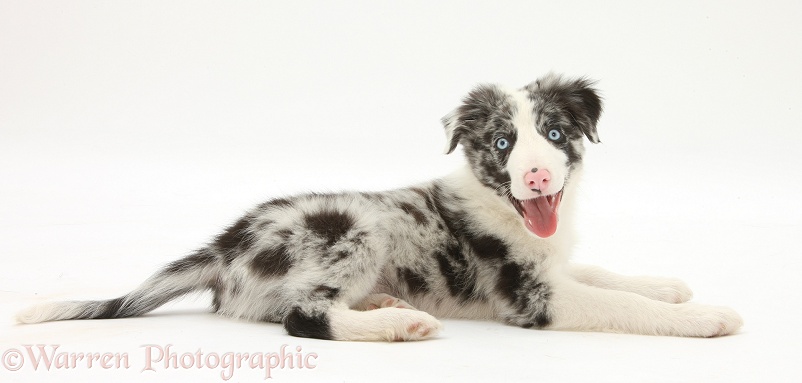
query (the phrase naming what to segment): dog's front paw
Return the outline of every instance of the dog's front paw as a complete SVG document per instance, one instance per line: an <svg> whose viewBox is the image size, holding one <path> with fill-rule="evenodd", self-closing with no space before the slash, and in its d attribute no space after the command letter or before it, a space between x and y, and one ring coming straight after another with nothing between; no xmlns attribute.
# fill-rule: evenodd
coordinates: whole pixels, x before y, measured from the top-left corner
<svg viewBox="0 0 802 383"><path fill-rule="evenodd" d="M691 289L681 280L673 278L649 277L644 277L644 288L641 294L651 299L669 303L683 303L692 299L693 295Z"/></svg>
<svg viewBox="0 0 802 383"><path fill-rule="evenodd" d="M680 324L677 335L695 337L714 337L728 335L737 331L743 324L743 320L739 314L730 308L714 306L706 306L689 304L677 305L680 310Z"/></svg>

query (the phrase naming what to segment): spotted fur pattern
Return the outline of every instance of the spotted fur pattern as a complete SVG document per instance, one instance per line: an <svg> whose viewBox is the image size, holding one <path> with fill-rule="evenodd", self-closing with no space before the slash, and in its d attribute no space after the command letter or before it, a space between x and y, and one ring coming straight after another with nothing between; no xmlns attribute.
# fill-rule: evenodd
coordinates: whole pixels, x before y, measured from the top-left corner
<svg viewBox="0 0 802 383"><path fill-rule="evenodd" d="M280 323L293 336L343 340L416 340L434 336L442 326L435 316L495 320L522 327L611 331L690 336L714 336L736 331L741 319L730 309L684 303L692 294L682 282L670 279L620 276L597 268L569 264L566 259L572 240L570 225L575 185L580 176L585 140L599 142L596 125L601 113L601 101L590 80L548 75L520 89L509 89L494 85L480 85L467 95L462 104L444 118L448 154L462 144L468 166L447 177L413 187L378 193L309 194L274 199L255 207L200 250L168 265L126 296L106 301L49 303L20 313L19 322L30 323L50 320L116 318L141 315L174 298L195 290L212 290L214 310L221 315L255 321ZM523 185L523 174L537 167L548 168L553 179L549 190L537 191L544 195L562 192L561 227L552 237L540 238L527 230L510 200L538 197ZM497 145L502 137L510 146Z"/></svg>

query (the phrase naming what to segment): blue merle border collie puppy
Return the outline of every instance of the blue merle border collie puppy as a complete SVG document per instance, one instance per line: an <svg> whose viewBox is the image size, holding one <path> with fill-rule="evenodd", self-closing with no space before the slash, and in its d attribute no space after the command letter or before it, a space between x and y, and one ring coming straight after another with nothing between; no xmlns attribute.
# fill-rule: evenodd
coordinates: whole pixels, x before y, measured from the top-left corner
<svg viewBox="0 0 802 383"><path fill-rule="evenodd" d="M310 194L270 200L252 209L207 246L163 268L132 292L112 300L57 302L33 307L19 314L18 322L31 323L56 320L116 318L140 316L175 298L194 291L211 289L215 312L229 317L283 324L289 335L324 339L373 341L416 340L434 337L442 327L436 317L493 320L527 328L601 331L680 336L709 337L733 333L743 324L739 314L728 308L687 303L693 293L677 279L621 276L596 267L568 263L572 241L573 200L581 172L585 138L598 144L596 124L603 108L592 81L566 78L551 74L518 89L482 84L469 93L458 108L443 118L449 154L461 143L468 162L465 167L446 177L412 187L377 193Z"/></svg>

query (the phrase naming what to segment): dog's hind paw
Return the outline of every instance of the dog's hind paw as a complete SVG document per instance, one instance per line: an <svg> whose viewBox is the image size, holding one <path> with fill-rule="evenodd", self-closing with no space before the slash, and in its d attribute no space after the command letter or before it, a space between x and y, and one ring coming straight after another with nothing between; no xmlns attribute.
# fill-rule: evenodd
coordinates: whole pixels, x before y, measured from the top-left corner
<svg viewBox="0 0 802 383"><path fill-rule="evenodd" d="M373 310L381 308L386 308L390 307L406 309L417 310L417 309L407 302L403 300L384 293L372 294L368 296L362 301L352 307L358 310Z"/></svg>
<svg viewBox="0 0 802 383"><path fill-rule="evenodd" d="M441 322L431 315L422 311L389 307L371 310L361 311L349 309L336 309L331 311L331 328L333 339L340 340L363 341L414 341L432 338L443 328Z"/></svg>
<svg viewBox="0 0 802 383"><path fill-rule="evenodd" d="M395 329L393 335L387 337L395 341L414 341L427 339L436 335L442 327L441 322L428 313L417 311L412 315L405 317L402 325Z"/></svg>

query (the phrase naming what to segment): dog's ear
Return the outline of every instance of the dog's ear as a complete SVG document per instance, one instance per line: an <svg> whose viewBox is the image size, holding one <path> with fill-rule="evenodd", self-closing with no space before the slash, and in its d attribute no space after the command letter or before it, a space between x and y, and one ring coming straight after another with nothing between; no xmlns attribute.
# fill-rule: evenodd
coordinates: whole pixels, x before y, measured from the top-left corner
<svg viewBox="0 0 802 383"><path fill-rule="evenodd" d="M445 129L446 137L446 146L444 152L446 154L452 153L458 144L461 137L465 129L461 125L459 117L459 107L441 119L441 121Z"/></svg>
<svg viewBox="0 0 802 383"><path fill-rule="evenodd" d="M600 143L596 126L602 111L602 100L594 88L595 82L586 78L572 79L564 79L559 75L551 73L524 87L530 92L534 94L540 93L545 99L555 102L568 113L571 120L592 143Z"/></svg>
<svg viewBox="0 0 802 383"><path fill-rule="evenodd" d="M562 93L564 102L575 123L592 143L598 143L600 142L596 126L602 112L602 102L601 98L594 87L595 82L584 78L574 80L570 80L565 83L565 87Z"/></svg>
<svg viewBox="0 0 802 383"><path fill-rule="evenodd" d="M506 102L506 95L496 85L488 84L483 84L478 86L467 95L463 100L462 104L450 113L441 119L445 130L447 141L445 150L445 154L452 153L462 138L468 135L478 127L484 125L488 120L491 114Z"/></svg>

